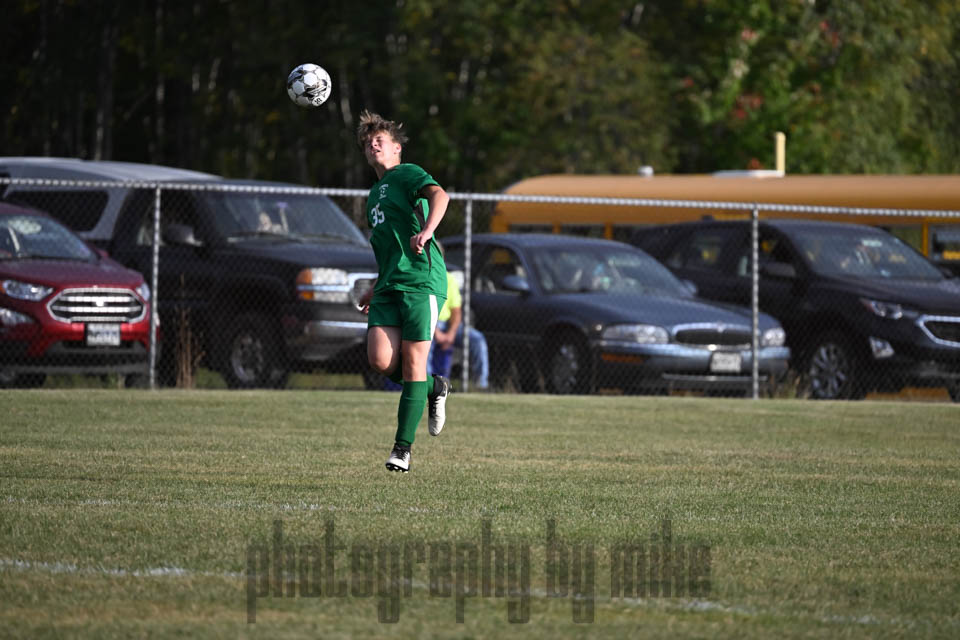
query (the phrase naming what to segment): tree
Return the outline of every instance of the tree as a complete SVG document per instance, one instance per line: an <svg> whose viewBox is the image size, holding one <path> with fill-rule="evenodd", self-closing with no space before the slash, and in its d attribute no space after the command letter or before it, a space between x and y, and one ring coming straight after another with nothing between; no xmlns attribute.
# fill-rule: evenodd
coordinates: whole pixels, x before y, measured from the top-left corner
<svg viewBox="0 0 960 640"><path fill-rule="evenodd" d="M798 1L786 2L755 1L750 2L710 1L653 2L638 29L664 55L680 114L672 136L679 149L679 172L701 172L719 169L771 167L772 132L779 130L789 133L788 171L802 173L888 172L908 173L955 166L955 160L945 162L938 141L944 125L931 125L929 118L933 112L946 123L956 121L956 100L942 84L935 90L928 79L955 69L952 41L956 33L957 12L952 3L935 0L914 3L880 0L862 3Z"/></svg>

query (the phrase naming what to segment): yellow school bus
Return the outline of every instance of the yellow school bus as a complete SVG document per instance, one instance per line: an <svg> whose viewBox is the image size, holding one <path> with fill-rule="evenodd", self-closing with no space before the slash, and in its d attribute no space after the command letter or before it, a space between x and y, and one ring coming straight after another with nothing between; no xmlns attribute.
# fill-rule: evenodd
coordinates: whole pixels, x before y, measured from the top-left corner
<svg viewBox="0 0 960 640"><path fill-rule="evenodd" d="M588 235L627 240L635 226L698 220L708 216L718 219L749 217L749 210L695 206L627 206L615 204L586 204L588 198L642 199L731 203L884 209L884 213L839 213L760 210L760 218L781 217L817 218L879 226L889 230L914 246L936 262L959 268L960 262L960 175L787 175L774 171L729 172L706 175L544 175L517 182L503 192L511 196L560 196L581 198L578 204L500 200L491 219L491 231L547 231Z"/></svg>

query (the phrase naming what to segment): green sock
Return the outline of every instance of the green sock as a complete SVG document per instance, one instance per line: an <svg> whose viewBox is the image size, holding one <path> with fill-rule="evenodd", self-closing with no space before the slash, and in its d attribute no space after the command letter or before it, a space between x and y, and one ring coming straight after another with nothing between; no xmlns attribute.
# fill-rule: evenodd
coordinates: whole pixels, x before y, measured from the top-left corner
<svg viewBox="0 0 960 640"><path fill-rule="evenodd" d="M402 369L402 364L398 362L398 366L394 370L394 371L386 376L388 379L397 384L403 384Z"/></svg>
<svg viewBox="0 0 960 640"><path fill-rule="evenodd" d="M410 447L414 441L415 433L422 416L427 401L428 387L429 382L423 381L416 382L404 381L398 409L398 428L396 433L395 442L406 447Z"/></svg>

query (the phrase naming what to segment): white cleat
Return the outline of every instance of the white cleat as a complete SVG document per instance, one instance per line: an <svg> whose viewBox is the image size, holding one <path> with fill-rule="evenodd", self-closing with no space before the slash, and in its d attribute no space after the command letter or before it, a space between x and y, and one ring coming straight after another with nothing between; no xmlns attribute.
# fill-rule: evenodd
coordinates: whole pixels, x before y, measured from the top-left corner
<svg viewBox="0 0 960 640"><path fill-rule="evenodd" d="M445 403L450 391L450 381L446 378L442 376L435 376L443 388L436 394L432 393L428 395L428 426L430 435L435 436L439 435L443 428L446 420L445 409Z"/></svg>
<svg viewBox="0 0 960 640"><path fill-rule="evenodd" d="M399 445L394 445L389 458L386 462L386 468L391 471L406 473L410 469L411 452L409 448L403 448Z"/></svg>

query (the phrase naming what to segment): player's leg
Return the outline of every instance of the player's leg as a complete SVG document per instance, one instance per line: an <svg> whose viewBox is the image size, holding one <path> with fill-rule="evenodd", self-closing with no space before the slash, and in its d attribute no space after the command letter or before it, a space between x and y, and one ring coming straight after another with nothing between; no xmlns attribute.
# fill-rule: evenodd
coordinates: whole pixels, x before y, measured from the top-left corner
<svg viewBox="0 0 960 640"><path fill-rule="evenodd" d="M402 370L400 365L401 355L401 330L399 326L373 326L368 329L368 337L367 350L369 365L376 371L393 379L398 378L395 382L402 382Z"/></svg>
<svg viewBox="0 0 960 640"><path fill-rule="evenodd" d="M401 349L401 339L402 311L400 307L400 297L395 294L386 293L376 295L371 299L368 319L367 354L370 367L398 384L402 384Z"/></svg>
<svg viewBox="0 0 960 640"><path fill-rule="evenodd" d="M442 394L441 417L445 417L443 404L450 384L444 379L434 375L428 383L426 370L431 341L436 325L440 301L434 295L409 293L403 295L404 305L401 350L401 364L403 371L403 387L398 408L398 424L394 448L386 465L388 469L396 471L408 471L410 464L410 448L414 442L416 430L430 396L431 408L429 425L433 434L439 433L439 429L434 430L436 397ZM439 395L436 388L439 383L440 389Z"/></svg>

